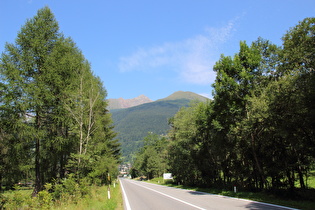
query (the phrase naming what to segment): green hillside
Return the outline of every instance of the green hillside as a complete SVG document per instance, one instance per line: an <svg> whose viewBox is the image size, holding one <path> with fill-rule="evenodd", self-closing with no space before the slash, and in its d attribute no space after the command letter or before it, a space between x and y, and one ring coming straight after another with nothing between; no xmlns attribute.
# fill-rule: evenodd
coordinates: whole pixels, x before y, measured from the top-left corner
<svg viewBox="0 0 315 210"><path fill-rule="evenodd" d="M142 145L142 139L150 132L158 134L166 134L169 129L168 119L174 116L181 107L189 105L190 101L189 99L179 99L175 100L156 101L125 109L115 110L111 110L114 123L115 127L114 130L118 133L118 137L122 145L122 151L123 155L126 159L130 159L132 153L136 152Z"/></svg>

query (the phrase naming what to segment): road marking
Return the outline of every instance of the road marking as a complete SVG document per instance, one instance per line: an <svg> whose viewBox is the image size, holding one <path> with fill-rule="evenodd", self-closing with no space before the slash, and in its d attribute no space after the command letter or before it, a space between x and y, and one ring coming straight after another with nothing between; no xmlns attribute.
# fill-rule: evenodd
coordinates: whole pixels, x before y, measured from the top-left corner
<svg viewBox="0 0 315 210"><path fill-rule="evenodd" d="M158 191L145 186L140 185L134 182L133 183L139 186L155 192L170 198L183 203L185 204L201 210L206 210L206 209L199 207L195 205L179 199L174 197Z"/></svg>
<svg viewBox="0 0 315 210"><path fill-rule="evenodd" d="M119 182L120 180L120 183L123 193L125 200L124 198L126 206L126 210L131 210L131 209L128 198L125 191L122 183L120 179Z"/></svg>
<svg viewBox="0 0 315 210"><path fill-rule="evenodd" d="M247 202L260 204L274 207L286 209L291 210L298 210L300 209L284 206L268 203L262 202L246 199L235 197L233 197L221 195L209 193L197 191L188 190L186 189L181 189L184 190L188 192L194 192L210 195L222 198L227 198L236 200L245 201ZM146 182L146 184L151 185L157 185L155 184Z"/></svg>

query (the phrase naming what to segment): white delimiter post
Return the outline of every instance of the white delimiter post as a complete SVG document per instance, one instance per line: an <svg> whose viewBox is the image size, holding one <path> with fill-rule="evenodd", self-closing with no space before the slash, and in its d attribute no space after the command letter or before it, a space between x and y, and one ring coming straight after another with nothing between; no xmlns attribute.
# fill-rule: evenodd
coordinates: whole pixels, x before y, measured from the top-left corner
<svg viewBox="0 0 315 210"><path fill-rule="evenodd" d="M108 186L108 198L109 200L111 196L110 195L110 174L108 172L108 183L109 181Z"/></svg>
<svg viewBox="0 0 315 210"><path fill-rule="evenodd" d="M234 186L234 193L238 192L237 191L236 186Z"/></svg>

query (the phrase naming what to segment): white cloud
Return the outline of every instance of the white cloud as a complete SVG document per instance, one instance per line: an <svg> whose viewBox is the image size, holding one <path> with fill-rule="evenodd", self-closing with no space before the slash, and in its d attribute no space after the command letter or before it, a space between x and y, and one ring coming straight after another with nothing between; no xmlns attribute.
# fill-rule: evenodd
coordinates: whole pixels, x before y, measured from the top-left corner
<svg viewBox="0 0 315 210"><path fill-rule="evenodd" d="M197 93L200 95L210 99L214 99L213 98L212 94L208 93Z"/></svg>
<svg viewBox="0 0 315 210"><path fill-rule="evenodd" d="M136 71L149 71L162 69L166 69L177 72L179 79L187 83L194 84L207 85L211 83L215 80L215 73L212 68L221 53L218 50L219 46L228 40L234 29L234 24L235 20L232 20L225 26L221 28L206 28L202 34L199 34L191 38L178 42L172 42L149 48L143 48L139 49L130 55L126 56L120 58L119 68L121 72Z"/></svg>

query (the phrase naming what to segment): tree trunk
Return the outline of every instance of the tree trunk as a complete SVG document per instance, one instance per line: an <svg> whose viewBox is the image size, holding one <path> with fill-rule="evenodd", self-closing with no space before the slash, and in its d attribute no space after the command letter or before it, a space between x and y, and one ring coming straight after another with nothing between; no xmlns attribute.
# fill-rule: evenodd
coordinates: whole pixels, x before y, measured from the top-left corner
<svg viewBox="0 0 315 210"><path fill-rule="evenodd" d="M294 190L294 180L295 180L294 176L294 172L293 170L291 174L291 169L288 169L287 171L287 175L289 183L289 186L291 190Z"/></svg>
<svg viewBox="0 0 315 210"><path fill-rule="evenodd" d="M60 158L60 167L59 174L59 178L62 179L65 177L65 167L63 166L65 166L64 162L65 156L65 154L62 154Z"/></svg>
<svg viewBox="0 0 315 210"><path fill-rule="evenodd" d="M300 185L301 188L304 189L306 188L304 180L302 171L300 166L298 166L297 169L299 177Z"/></svg>
<svg viewBox="0 0 315 210"><path fill-rule="evenodd" d="M263 173L263 172L259 163L255 149L255 139L254 134L251 134L251 146L253 154L255 160L256 166L257 167L260 179L261 179L260 186L261 189L264 188L265 183L265 179Z"/></svg>
<svg viewBox="0 0 315 210"><path fill-rule="evenodd" d="M2 174L0 172L0 193L2 193Z"/></svg>
<svg viewBox="0 0 315 210"><path fill-rule="evenodd" d="M37 196L37 195L42 188L41 172L40 167L40 142L38 137L36 140L35 157L35 186L34 190L32 194L33 197Z"/></svg>
<svg viewBox="0 0 315 210"><path fill-rule="evenodd" d="M36 111L36 121L37 135L39 136L36 136L35 154L35 187L32 194L33 197L37 196L37 194L41 191L43 187L42 180L41 168L40 157L40 137L39 132L41 125L40 120L39 111Z"/></svg>

